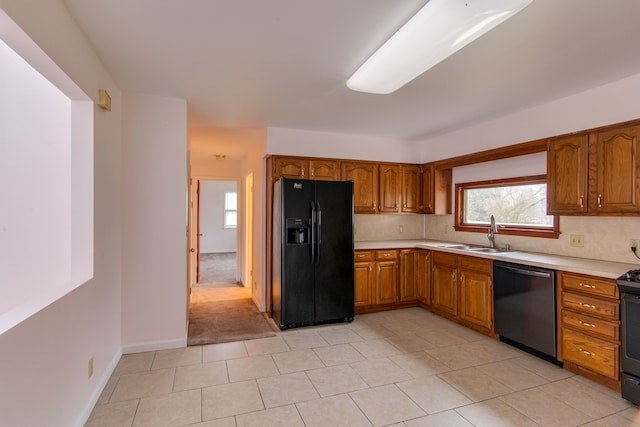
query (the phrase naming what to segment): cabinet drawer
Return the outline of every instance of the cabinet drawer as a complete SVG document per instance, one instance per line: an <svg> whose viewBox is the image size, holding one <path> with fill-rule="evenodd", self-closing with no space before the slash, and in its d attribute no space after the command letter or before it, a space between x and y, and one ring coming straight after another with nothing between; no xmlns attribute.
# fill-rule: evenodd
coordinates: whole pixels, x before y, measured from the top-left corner
<svg viewBox="0 0 640 427"><path fill-rule="evenodd" d="M488 273L492 273L492 261L489 259L474 257L464 256L460 256L460 268L466 270L472 270L480 272Z"/></svg>
<svg viewBox="0 0 640 427"><path fill-rule="evenodd" d="M354 257L354 262L373 261L374 257L373 255L373 251L356 251Z"/></svg>
<svg viewBox="0 0 640 427"><path fill-rule="evenodd" d="M567 290L570 289L588 293L597 296L601 296L613 298L619 298L618 290L615 281L590 276L586 276L563 272L561 280L562 288Z"/></svg>
<svg viewBox="0 0 640 427"><path fill-rule="evenodd" d="M565 361L569 361L580 365L590 370L617 380L619 377L619 346L614 344L568 330L563 330L563 356Z"/></svg>
<svg viewBox="0 0 640 427"><path fill-rule="evenodd" d="M454 254L443 252L439 252L435 251L437 252L433 252L433 263L441 265L446 265L457 269L458 256Z"/></svg>
<svg viewBox="0 0 640 427"><path fill-rule="evenodd" d="M603 300L569 292L562 292L562 305L567 308L587 314L598 316L614 320L619 320L619 303L617 302Z"/></svg>
<svg viewBox="0 0 640 427"><path fill-rule="evenodd" d="M397 251L395 250L377 250L375 254L376 260L393 260L397 258Z"/></svg>
<svg viewBox="0 0 640 427"><path fill-rule="evenodd" d="M579 313L567 310L562 310L562 320L563 326L569 326L582 331L588 334L596 334L615 340L619 340L619 324L616 322L612 322L596 318Z"/></svg>

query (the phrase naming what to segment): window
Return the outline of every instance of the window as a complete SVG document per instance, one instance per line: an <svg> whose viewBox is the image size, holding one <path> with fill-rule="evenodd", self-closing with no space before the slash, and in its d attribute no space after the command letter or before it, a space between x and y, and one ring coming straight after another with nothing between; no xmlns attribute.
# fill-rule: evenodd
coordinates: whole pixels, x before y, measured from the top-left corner
<svg viewBox="0 0 640 427"><path fill-rule="evenodd" d="M547 202L547 190L546 175L539 176L456 184L456 198L455 227L456 231L487 232L491 215L494 215L498 229L498 233L539 237L558 238L559 234L559 217L546 214Z"/></svg>
<svg viewBox="0 0 640 427"><path fill-rule="evenodd" d="M224 220L224 228L237 228L237 192L225 192L225 197Z"/></svg>
<svg viewBox="0 0 640 427"><path fill-rule="evenodd" d="M4 11L0 9L0 102L0 199L3 203L0 214L0 335L86 282L93 277L93 205L94 103L29 37ZM37 268L33 268L33 260L25 254L46 253L37 260Z"/></svg>

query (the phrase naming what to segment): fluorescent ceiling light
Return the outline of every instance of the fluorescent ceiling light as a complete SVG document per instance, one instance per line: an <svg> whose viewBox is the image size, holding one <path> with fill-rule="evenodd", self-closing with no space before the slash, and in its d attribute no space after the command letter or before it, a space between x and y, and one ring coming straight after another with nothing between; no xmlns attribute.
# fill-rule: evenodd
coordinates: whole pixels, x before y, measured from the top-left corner
<svg viewBox="0 0 640 427"><path fill-rule="evenodd" d="M346 83L349 88L356 91L380 94L387 94L395 91L460 49L506 20L530 4L533 0L431 0L369 58L352 76Z"/></svg>

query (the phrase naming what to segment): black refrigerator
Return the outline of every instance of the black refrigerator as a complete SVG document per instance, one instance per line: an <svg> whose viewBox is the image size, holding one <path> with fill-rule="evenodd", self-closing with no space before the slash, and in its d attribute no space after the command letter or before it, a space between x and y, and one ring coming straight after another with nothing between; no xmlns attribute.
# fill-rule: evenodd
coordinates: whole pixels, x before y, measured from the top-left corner
<svg viewBox="0 0 640 427"><path fill-rule="evenodd" d="M353 182L317 181L282 178L274 183L273 223L272 290L273 319L281 329L332 322L353 321L354 314Z"/></svg>

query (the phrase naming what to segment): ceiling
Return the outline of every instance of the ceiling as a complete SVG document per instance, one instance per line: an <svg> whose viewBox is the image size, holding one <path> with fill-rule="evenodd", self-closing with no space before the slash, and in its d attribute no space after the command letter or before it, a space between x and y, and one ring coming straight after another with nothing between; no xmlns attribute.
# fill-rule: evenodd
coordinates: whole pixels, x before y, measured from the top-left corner
<svg viewBox="0 0 640 427"><path fill-rule="evenodd" d="M640 72L640 0L535 0L526 9L391 95L374 95L351 91L344 84L352 73L428 0L64 0L120 88L125 90L187 99L189 129L223 129L227 131L279 127L376 136L412 142L589 89Z"/></svg>

